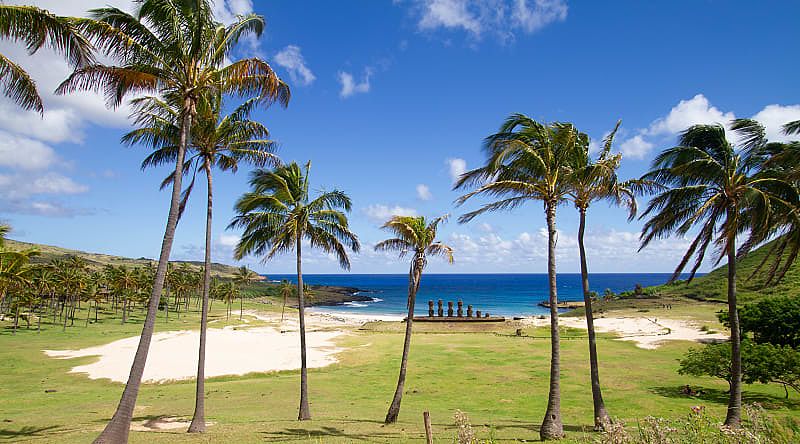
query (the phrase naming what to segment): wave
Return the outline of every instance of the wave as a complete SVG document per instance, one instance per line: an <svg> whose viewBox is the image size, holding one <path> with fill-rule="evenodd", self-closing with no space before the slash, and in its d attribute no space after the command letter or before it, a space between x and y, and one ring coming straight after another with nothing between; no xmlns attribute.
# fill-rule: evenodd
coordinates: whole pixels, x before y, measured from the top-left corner
<svg viewBox="0 0 800 444"><path fill-rule="evenodd" d="M359 308L362 307L367 307L368 305L363 303L355 302L344 302L342 305Z"/></svg>
<svg viewBox="0 0 800 444"><path fill-rule="evenodd" d="M373 296L371 302L375 303L379 302L383 302L384 300L380 298L374 297Z"/></svg>

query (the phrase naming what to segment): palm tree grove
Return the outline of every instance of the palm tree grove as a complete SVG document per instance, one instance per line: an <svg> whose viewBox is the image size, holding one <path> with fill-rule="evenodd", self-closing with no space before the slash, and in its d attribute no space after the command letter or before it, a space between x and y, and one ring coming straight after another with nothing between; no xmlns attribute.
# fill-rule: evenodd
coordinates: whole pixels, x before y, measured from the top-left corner
<svg viewBox="0 0 800 444"><path fill-rule="evenodd" d="M714 3L582 3L569 0L403 0L388 2L271 2L243 0L0 0L0 432L0 442L77 443L454 442L460 444L544 441L611 444L787 444L800 442L800 98L789 43L800 38L800 4L784 1L738 8ZM677 28L689 12L702 27Z"/></svg>

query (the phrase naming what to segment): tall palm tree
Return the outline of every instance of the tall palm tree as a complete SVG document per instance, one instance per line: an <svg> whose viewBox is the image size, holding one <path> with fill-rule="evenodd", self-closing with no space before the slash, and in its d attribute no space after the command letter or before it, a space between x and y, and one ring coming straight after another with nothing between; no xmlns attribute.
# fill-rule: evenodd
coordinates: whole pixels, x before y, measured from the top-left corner
<svg viewBox="0 0 800 444"><path fill-rule="evenodd" d="M242 289L246 288L258 279L258 274L250 269L246 266L240 266L234 274L234 282ZM243 312L243 298L244 293L240 291L239 295L240 301L240 320L242 320Z"/></svg>
<svg viewBox="0 0 800 444"><path fill-rule="evenodd" d="M427 256L444 256L449 263L453 263L453 251L451 247L436 240L438 225L447 219L446 215L428 221L424 217L394 216L381 227L395 236L380 242L374 246L376 251L397 251L401 258L407 255L412 255L409 276L406 328L399 376L397 386L385 420L386 425L396 422L400 409L406 375L411 338L416 295L419 288L423 270L427 263Z"/></svg>
<svg viewBox="0 0 800 444"><path fill-rule="evenodd" d="M207 187L206 230L202 296L201 323L196 395L196 406L190 431L201 431L204 427L204 376L210 282L213 205L213 190L212 169L216 167L222 171L237 172L240 162L246 162L260 167L280 164L280 160L273 153L275 145L269 138L269 132L263 124L250 119L250 115L262 98L256 97L246 101L227 116L222 114L223 102L221 94L202 96L198 101L196 122L192 127L189 158L184 162L184 173L192 173L192 180L184 192L180 208L184 208L195 182L198 170L205 172ZM129 144L145 143L156 148L142 163L142 169L176 162L180 140L180 110L155 97L146 97L136 101L142 121L147 123L125 135L122 142ZM162 183L162 188L173 182L174 174L170 174ZM244 311L241 303L240 320Z"/></svg>
<svg viewBox="0 0 800 444"><path fill-rule="evenodd" d="M585 305L590 361L590 377L592 393L595 430L602 430L605 424L611 422L604 403L600 383L595 331L593 321L592 297L589 284L587 260L584 241L586 224L586 213L591 204L600 200L607 200L614 204L626 207L629 211L629 221L634 218L637 210L635 191L645 187L646 182L637 180L620 182L617 177L622 155L610 153L614 137L622 122L618 121L615 127L604 140L602 149L597 158L592 160L587 144L578 152L576 166L570 177L569 196L579 213L580 220L577 239L579 250L583 294Z"/></svg>
<svg viewBox="0 0 800 444"><path fill-rule="evenodd" d="M92 45L77 29L74 19L54 15L46 10L32 6L0 5L0 38L18 41L25 44L29 54L33 54L43 47L47 47L64 56L71 66L79 68L84 67L94 62ZM34 110L43 115L44 109L42 100L38 93L35 82L23 68L2 54L0 54L0 85L4 94L25 110Z"/></svg>
<svg viewBox="0 0 800 444"><path fill-rule="evenodd" d="M242 59L225 66L226 59L241 37L247 35L260 35L264 26L264 18L253 14L238 17L232 25L224 26L214 21L211 0L136 0L137 10L134 15L113 7L92 10L92 18L76 20L77 26L98 49L113 60L114 65L92 64L78 69L58 87L57 93L67 93L82 90L104 90L109 107L118 107L130 95L154 94L180 109L181 125L169 214L145 322L126 386L114 416L95 442L127 442L131 420L152 335L179 212L182 169L193 122L196 117L198 100L208 94L233 94L245 97L261 96L261 103L279 102L286 106L290 96L289 90L267 63L257 58ZM199 424L190 431L203 431L205 424Z"/></svg>
<svg viewBox="0 0 800 444"><path fill-rule="evenodd" d="M693 255L696 259L691 272L692 277L701 264L710 245L714 243L719 252L718 262L727 257L727 285L728 311L731 333L731 370L730 393L725 425L738 426L741 418L741 382L742 375L739 325L736 288L737 234L746 229L762 230L770 223L775 189L782 187L779 179L757 172L765 156L758 150L738 149L727 140L724 127L717 125L693 125L681 134L678 146L664 150L653 160L652 170L642 178L653 181L665 188L651 200L641 217L650 217L642 228L640 249L646 247L652 240L675 234L684 235L697 226L699 231L675 271L673 278L679 276ZM735 130L738 134L746 136L746 132Z"/></svg>
<svg viewBox="0 0 800 444"><path fill-rule="evenodd" d="M250 181L251 191L240 197L235 206L237 213L228 228L243 228L243 234L235 250L236 260L250 254L264 256L264 262L282 253L294 251L296 255L297 289L301 347L301 388L298 420L310 419L307 389L307 376L304 298L302 272L302 250L303 240L308 241L312 247L334 255L343 269L351 268L346 246L355 252L359 251L360 245L356 235L350 231L346 214L351 210L351 200L344 192L337 190L324 192L312 199L309 193L309 183L310 161L305 165L305 172L296 162L270 170L259 169L253 172Z"/></svg>
<svg viewBox="0 0 800 444"><path fill-rule="evenodd" d="M288 300L295 292L295 287L292 286L289 280L283 279L280 284L279 288L279 292L283 300L282 306L281 319L282 324L284 320L285 308Z"/></svg>
<svg viewBox="0 0 800 444"><path fill-rule="evenodd" d="M547 408L540 430L541 439L557 439L563 436L563 425L560 410L560 341L558 325L556 266L556 207L565 200L569 190L569 178L575 168L576 159L584 147L588 146L588 136L568 123L541 123L521 114L513 114L502 125L499 132L488 137L484 146L487 156L486 165L467 172L457 181L455 188L477 187L476 189L460 197L456 202L461 205L474 196L500 197L501 199L461 216L458 222L465 223L487 212L512 209L531 201L543 201L548 234L548 268L551 344L550 383Z"/></svg>

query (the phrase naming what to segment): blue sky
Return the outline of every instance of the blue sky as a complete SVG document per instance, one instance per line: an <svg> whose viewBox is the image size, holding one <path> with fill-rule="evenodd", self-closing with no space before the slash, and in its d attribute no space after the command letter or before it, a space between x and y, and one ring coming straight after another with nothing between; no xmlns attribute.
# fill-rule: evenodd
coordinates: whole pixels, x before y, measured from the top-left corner
<svg viewBox="0 0 800 444"><path fill-rule="evenodd" d="M558 0L420 0L324 2L217 0L218 18L228 21L235 13L254 11L265 16L269 25L261 39L243 42L236 55L262 55L292 87L293 98L287 110L276 107L256 114L270 129L284 161L312 161L313 187L343 189L355 200L350 224L362 240L363 252L353 257L353 273L405 272L405 262L370 250L383 236L378 225L393 213L456 216L475 206L454 207L453 176L482 162L481 143L510 113L521 112L544 121L571 121L598 141L621 118L624 125L614 148L624 154L621 177L640 176L658 150L674 145L677 133L694 123L726 122L734 117L756 117L776 140L780 124L800 118L800 86L797 82L800 3L792 2L675 1L671 2L573 2ZM157 257L170 195L157 189L167 170L139 171L139 165L148 149L122 147L118 139L129 127L125 109L110 113L99 96L89 93L60 97L49 94L69 72L61 59L44 51L29 58L17 44L0 42L0 52L20 61L38 81L47 105L44 120L0 98L0 217L14 226L14 239L135 257ZM431 261L431 272L545 272L546 241L541 205L534 204L516 211L485 216L467 225L458 225L454 218L441 231L440 238L457 249L455 266ZM600 204L590 210L588 245L591 272L672 271L687 243L684 239L666 239L637 254L639 222L627 223L625 212ZM232 264L231 251L238 233L225 230L236 198L247 189L247 170L234 175L217 173L215 195L214 260ZM199 186L179 227L173 250L174 259L202 259L205 186ZM572 206L559 207L559 271L578 271L576 240L577 216ZM32 1L59 14L78 15L107 3L130 9L130 0ZM262 265L256 257L243 262L264 273L293 272L293 259L286 257ZM339 272L335 260L310 251L305 260L307 272Z"/></svg>

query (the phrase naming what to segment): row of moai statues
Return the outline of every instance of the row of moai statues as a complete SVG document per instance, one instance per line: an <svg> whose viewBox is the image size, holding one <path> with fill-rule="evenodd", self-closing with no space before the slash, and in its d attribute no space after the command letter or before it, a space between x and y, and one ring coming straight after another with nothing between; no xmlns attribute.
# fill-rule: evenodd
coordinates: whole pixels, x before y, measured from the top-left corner
<svg viewBox="0 0 800 444"><path fill-rule="evenodd" d="M434 317L435 312L440 317L444 317L444 311L443 300L439 299L437 303L438 307L438 310L434 311L434 300L428 300L428 317ZM479 310L473 312L473 306L468 304L466 312L466 318L474 318L472 317L480 318L482 317L487 318L491 317L489 313L483 313ZM457 300L457 311L455 311L456 317L464 317L463 300ZM454 305L453 301L448 301L447 317L454 317Z"/></svg>

